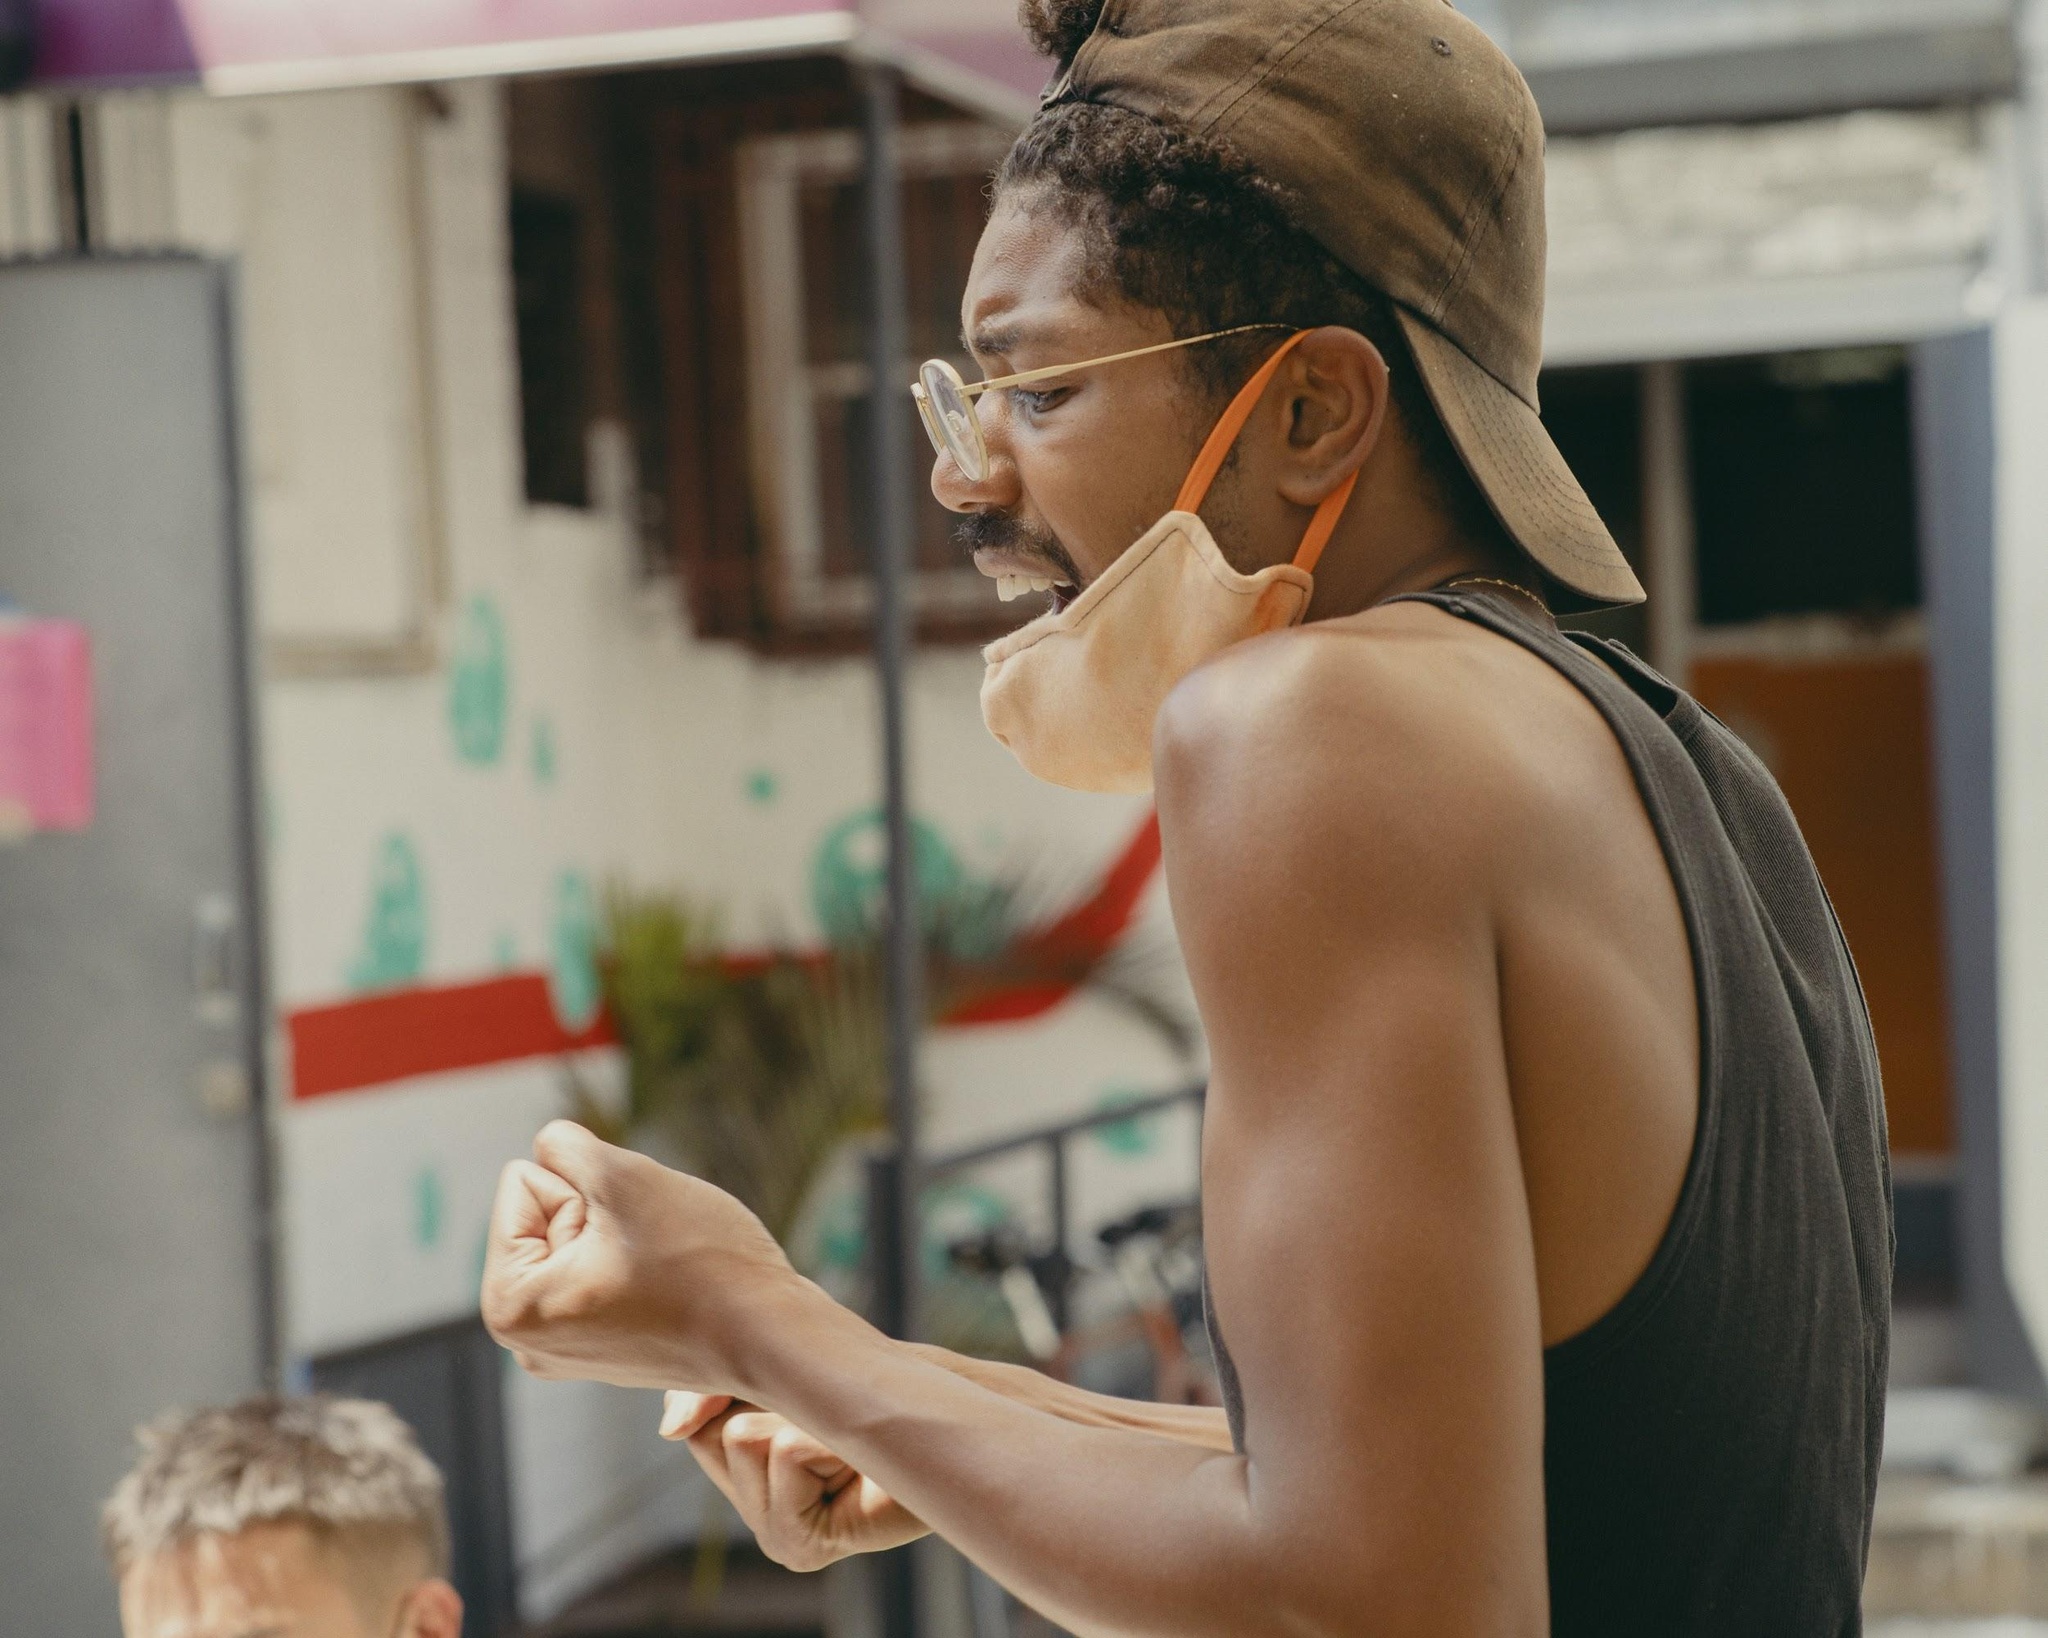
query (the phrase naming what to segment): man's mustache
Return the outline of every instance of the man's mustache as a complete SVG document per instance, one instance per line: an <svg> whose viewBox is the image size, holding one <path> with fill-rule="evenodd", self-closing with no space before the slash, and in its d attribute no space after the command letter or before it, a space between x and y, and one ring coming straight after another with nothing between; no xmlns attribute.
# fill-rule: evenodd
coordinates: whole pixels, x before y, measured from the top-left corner
<svg viewBox="0 0 2048 1638"><path fill-rule="evenodd" d="M1052 531L996 511L966 514L955 526L954 539L969 556L982 550L1009 551L1035 556L1057 569L1065 583L1077 589L1083 586L1083 577L1070 554Z"/></svg>

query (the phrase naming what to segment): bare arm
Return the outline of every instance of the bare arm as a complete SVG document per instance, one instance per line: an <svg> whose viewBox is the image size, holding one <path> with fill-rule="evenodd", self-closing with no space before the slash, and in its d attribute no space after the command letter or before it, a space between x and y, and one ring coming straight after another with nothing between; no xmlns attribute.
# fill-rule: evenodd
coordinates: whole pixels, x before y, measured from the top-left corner
<svg viewBox="0 0 2048 1638"><path fill-rule="evenodd" d="M1328 720L1294 698L1271 712L1220 700L1178 700L1160 764L1169 879L1214 1058L1205 1161L1207 1240L1216 1306L1246 1391L1247 1450L1240 1456L1120 1427L1089 1426L997 1392L882 1336L774 1263L705 1186L659 1173L649 1162L560 1156L587 1207L592 1259L612 1258L594 1296L521 1299L517 1278L494 1279L493 1329L544 1372L726 1391L788 1417L1031 1603L1078 1633L1233 1638L1249 1633L1537 1634L1548 1627L1543 1548L1541 1352L1533 1257L1502 1052L1489 902L1471 853L1483 803L1413 720ZM540 1262L574 1263L576 1235L500 1222L500 1243L547 1245ZM1341 734L1348 753L1333 775L1322 753ZM1245 686L1236 667L1204 687Z"/></svg>
<svg viewBox="0 0 2048 1638"><path fill-rule="evenodd" d="M1234 1449L1227 1420L1220 1409L1133 1400L1086 1390L1032 1368L965 1355L930 1344L910 1344L912 1354L1018 1403L1080 1425L1135 1431L1227 1454ZM661 1432L669 1439L688 1439L735 1404L729 1396L670 1391Z"/></svg>
<svg viewBox="0 0 2048 1638"><path fill-rule="evenodd" d="M686 1444L708 1476L735 1506L765 1555L791 1569L814 1572L846 1557L899 1547L930 1533L920 1519L821 1441L777 1414L726 1396L671 1390L666 1394L661 1436ZM1235 1448L1222 1411L1137 1402L1089 1392L1028 1368L978 1359L919 1343L908 1352L1013 1401L1085 1427L1122 1428L1225 1454Z"/></svg>
<svg viewBox="0 0 2048 1638"><path fill-rule="evenodd" d="M1234 1448L1226 1418L1220 1409L1172 1405L1125 1399L1086 1390L1031 1368L979 1359L922 1343L911 1350L923 1358L1019 1404L1041 1410L1077 1425L1137 1432L1220 1453L1231 1453Z"/></svg>
<svg viewBox="0 0 2048 1638"><path fill-rule="evenodd" d="M1220 1409L1173 1405L1127 1399L1083 1389L1028 1367L982 1359L928 1344L911 1344L912 1354L1015 1402L1083 1426L1125 1429L1223 1453L1234 1449L1226 1417ZM670 1391L661 1432L669 1439L688 1439L734 1406L731 1397Z"/></svg>

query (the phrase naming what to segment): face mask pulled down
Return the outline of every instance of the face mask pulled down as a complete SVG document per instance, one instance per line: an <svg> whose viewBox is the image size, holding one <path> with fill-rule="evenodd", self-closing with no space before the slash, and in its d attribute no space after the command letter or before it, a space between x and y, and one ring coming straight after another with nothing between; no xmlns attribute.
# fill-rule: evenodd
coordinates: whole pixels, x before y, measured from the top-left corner
<svg viewBox="0 0 2048 1638"><path fill-rule="evenodd" d="M1314 568L1356 486L1355 473L1320 506L1293 561L1244 575L1229 565L1197 510L1282 361L1304 336L1297 334L1279 349L1241 391L1212 432L1172 509L1066 609L1046 614L984 650L987 670L980 698L990 732L1037 778L1056 785L1091 792L1146 793L1153 787L1152 745L1155 722L1168 694L1196 668L1238 642L1300 623L1312 599Z"/></svg>

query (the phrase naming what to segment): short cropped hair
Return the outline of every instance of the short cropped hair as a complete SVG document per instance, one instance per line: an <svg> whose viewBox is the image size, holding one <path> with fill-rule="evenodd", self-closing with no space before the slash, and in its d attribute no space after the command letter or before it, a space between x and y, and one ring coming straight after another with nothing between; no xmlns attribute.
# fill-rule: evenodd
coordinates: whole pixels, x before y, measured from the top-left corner
<svg viewBox="0 0 2048 1638"><path fill-rule="evenodd" d="M257 1397L229 1407L173 1412L136 1431L141 1455L102 1509L102 1539L117 1576L147 1557L209 1535L230 1536L260 1524L302 1523L344 1551L418 1552L423 1575L446 1575L450 1553L443 1478L407 1426L389 1407L373 1402L318 1395L302 1397Z"/></svg>

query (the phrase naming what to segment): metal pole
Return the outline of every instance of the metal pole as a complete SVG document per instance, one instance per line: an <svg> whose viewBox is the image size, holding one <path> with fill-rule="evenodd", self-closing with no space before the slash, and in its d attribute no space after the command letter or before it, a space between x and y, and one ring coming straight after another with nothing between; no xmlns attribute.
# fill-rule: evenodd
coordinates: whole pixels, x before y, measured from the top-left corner
<svg viewBox="0 0 2048 1638"><path fill-rule="evenodd" d="M1646 577L1649 596L1649 645L1651 662L1678 686L1687 688L1697 610L1695 533L1683 364L1659 361L1642 367L1642 406Z"/></svg>
<svg viewBox="0 0 2048 1638"><path fill-rule="evenodd" d="M858 68L864 112L866 212L871 309L869 410L872 519L871 565L876 594L876 645L883 731L883 793L887 832L887 1023L890 1119L895 1142L893 1161L879 1176L870 1238L876 1249L876 1321L895 1336L913 1337L918 1328L919 1191L917 1061L922 1022L922 935L917 903L907 771L905 673L912 637L908 589L914 518L905 479L911 456L905 361L909 345L900 166L900 78L892 66L867 62ZM887 1556L877 1565L883 1632L890 1638L916 1638L919 1626L913 1561L908 1549Z"/></svg>
<svg viewBox="0 0 2048 1638"><path fill-rule="evenodd" d="M231 496L228 589L234 685L233 716L237 818L238 949L235 969L240 976L240 1056L249 1078L246 1118L250 1145L251 1209L259 1375L265 1391L282 1394L286 1387L277 1141L268 1050L272 1009L264 804L262 798L258 660L244 506L246 467L233 384L243 379L235 344L239 289L232 273L223 272L214 291L220 379L230 387L222 415L222 438L228 454Z"/></svg>
<svg viewBox="0 0 2048 1638"><path fill-rule="evenodd" d="M916 1190L918 1163L917 1055L922 1023L922 946L908 789L905 673L912 636L908 589L913 513L904 478L910 466L910 405L902 375L908 346L907 284L904 265L898 131L899 79L893 68L870 64L862 69L866 126L868 243L872 294L870 361L875 385L869 400L876 636L883 734L883 797L887 834L887 953L889 1113L900 1162L898 1312L885 1316L899 1335L913 1334L917 1317L915 1235L911 1212Z"/></svg>
<svg viewBox="0 0 2048 1638"><path fill-rule="evenodd" d="M1070 1209L1068 1160L1065 1136L1054 1136L1048 1143L1050 1212L1051 1218L1053 1287L1049 1296L1053 1319L1063 1333L1068 1328L1070 1287L1068 1258Z"/></svg>

